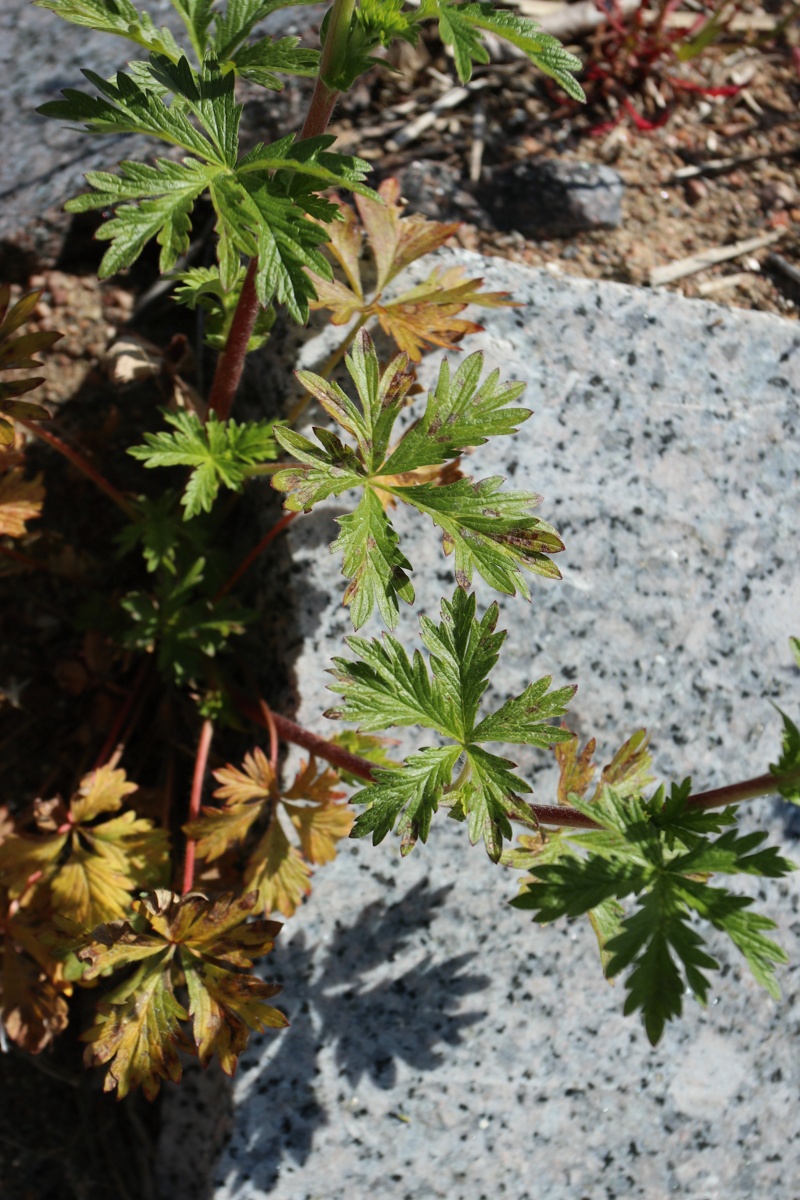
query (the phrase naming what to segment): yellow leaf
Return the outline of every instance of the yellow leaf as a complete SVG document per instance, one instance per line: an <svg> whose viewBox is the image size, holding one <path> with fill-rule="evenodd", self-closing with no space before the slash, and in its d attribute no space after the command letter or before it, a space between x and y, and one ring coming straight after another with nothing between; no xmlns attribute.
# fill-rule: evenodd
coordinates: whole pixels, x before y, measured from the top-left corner
<svg viewBox="0 0 800 1200"><path fill-rule="evenodd" d="M286 807L292 822L299 835L303 854L311 863L318 865L332 861L336 855L336 843L343 838L348 837L355 819L355 814L347 804L332 804L323 806L315 806L301 809L294 805Z"/></svg>
<svg viewBox="0 0 800 1200"><path fill-rule="evenodd" d="M25 480L23 467L16 467L0 476L0 534L12 537L22 537L26 531L26 522L40 517L46 490L41 483L42 475L38 474L32 480Z"/></svg>
<svg viewBox="0 0 800 1200"><path fill-rule="evenodd" d="M183 951L181 957L190 998L189 1011L193 1021L193 1031L201 1066L207 1066L216 1050L223 1070L230 1075L234 1073L238 1058L247 1045L249 1029L264 1033L268 1028L281 1028L289 1025L286 1016L265 1002L281 990L279 985L265 983L253 976L237 974Z"/></svg>
<svg viewBox="0 0 800 1200"><path fill-rule="evenodd" d="M214 797L236 804L241 804L256 799L260 799L277 795L277 787L275 775L264 752L258 746L252 752L245 755L242 772L229 764L224 768L213 772L215 779L225 786L215 790Z"/></svg>
<svg viewBox="0 0 800 1200"><path fill-rule="evenodd" d="M378 189L384 203L356 196L358 211L376 267L377 277L374 293L368 301L365 297L358 262L363 235L353 210L337 199L344 221L325 226L331 237L329 250L346 275L347 284L335 279L329 282L309 271L319 298L310 307L330 309L332 324L345 324L361 313L362 322L376 315L384 330L415 363L430 344L452 348L467 333L479 331L482 327L457 316L469 304L492 306L512 304L505 292L481 293L482 278L466 279L463 267L436 268L424 283L391 300L382 300L383 292L396 276L413 262L443 245L458 228L458 223L433 222L419 215L404 216L398 180L386 179Z"/></svg>
<svg viewBox="0 0 800 1200"><path fill-rule="evenodd" d="M331 324L338 326L347 324L354 316L364 308L363 299L355 294L350 288L336 280L326 280L309 269L307 273L313 283L317 297L316 301L311 301L309 307L315 310L322 308L329 309L331 314L330 319Z"/></svg>
<svg viewBox="0 0 800 1200"><path fill-rule="evenodd" d="M7 837L0 845L0 883L7 888L9 895L12 899L21 899L30 887L40 882L45 882L52 876L67 842L67 834L55 834L38 837L18 834Z"/></svg>
<svg viewBox="0 0 800 1200"><path fill-rule="evenodd" d="M110 763L82 777L77 793L72 797L70 809L73 822L80 823L91 820L102 812L117 811L121 808L124 797L137 790L137 785L127 780L124 771L116 768Z"/></svg>
<svg viewBox="0 0 800 1200"><path fill-rule="evenodd" d="M403 207L400 201L400 186L396 177L383 181L378 190L384 204L359 196L355 200L376 262L378 276L376 288L378 294L401 271L412 262L442 246L457 231L459 223L444 223L431 221L418 214L403 217Z"/></svg>
<svg viewBox="0 0 800 1200"><path fill-rule="evenodd" d="M253 892L240 896L229 894L211 900L202 893L192 892L182 898L176 908L170 909L166 918L169 937L172 942L184 945L194 953L204 955L236 967L252 967L254 959L265 955L272 950L275 938L282 927L280 923L266 920L248 920L257 903L257 894ZM134 908L148 917L155 928L159 928L158 917L149 897L135 903Z"/></svg>
<svg viewBox="0 0 800 1200"><path fill-rule="evenodd" d="M99 1006L95 1025L82 1036L88 1043L84 1057L87 1066L110 1064L104 1083L105 1092L117 1088L119 1098L124 1097L132 1087L141 1086L147 1099L155 1099L163 1079L180 1080L182 1071L177 1047L191 1052L191 1044L179 1025L189 1016L173 995L169 969L162 958L154 957L141 965L133 977Z"/></svg>
<svg viewBox="0 0 800 1200"><path fill-rule="evenodd" d="M99 926L90 931L84 931L84 943L77 951L77 958L87 965L83 978L89 980L141 960L164 954L165 948L164 938L136 932L127 921L114 921Z"/></svg>
<svg viewBox="0 0 800 1200"><path fill-rule="evenodd" d="M150 889L166 881L170 866L169 857L169 837L167 831L153 826L151 819L138 817L133 811L129 811L91 828L81 827L81 836L91 845L92 849L129 878L133 890Z"/></svg>
<svg viewBox="0 0 800 1200"><path fill-rule="evenodd" d="M291 800L308 800L326 804L343 798L346 793L335 789L340 782L339 774L334 768L326 766L319 770L313 755L307 762L302 764L290 788L284 792L285 798Z"/></svg>
<svg viewBox="0 0 800 1200"><path fill-rule="evenodd" d="M338 204L341 218L325 226L331 240L327 247L339 263L358 302L363 302L363 293L359 267L359 263L363 242L363 231L352 208L335 196L331 198Z"/></svg>
<svg viewBox="0 0 800 1200"><path fill-rule="evenodd" d="M248 861L244 878L245 886L257 888L260 908L267 913L277 910L287 917L291 917L305 895L309 895L311 888L310 879L311 869L297 850L290 843L277 817L273 816L270 826L259 842Z"/></svg>
<svg viewBox="0 0 800 1200"><path fill-rule="evenodd" d="M649 737L645 729L639 729L622 746L611 761L603 768L595 798L604 786L610 786L620 795L624 797L639 795L655 778L650 772L652 765L652 757L648 749Z"/></svg>
<svg viewBox="0 0 800 1200"><path fill-rule="evenodd" d="M50 880L53 904L56 911L90 929L105 922L124 918L129 911L133 886L130 876L118 870L105 858L79 845L74 845L69 860L60 867Z"/></svg>
<svg viewBox="0 0 800 1200"><path fill-rule="evenodd" d="M265 804L247 804L237 805L230 803L222 808L204 806L201 810L201 815L183 827L185 833L196 841L196 853L199 858L208 861L213 861L223 855L232 845L244 840L252 825L264 810ZM265 803L271 806L271 800Z"/></svg>

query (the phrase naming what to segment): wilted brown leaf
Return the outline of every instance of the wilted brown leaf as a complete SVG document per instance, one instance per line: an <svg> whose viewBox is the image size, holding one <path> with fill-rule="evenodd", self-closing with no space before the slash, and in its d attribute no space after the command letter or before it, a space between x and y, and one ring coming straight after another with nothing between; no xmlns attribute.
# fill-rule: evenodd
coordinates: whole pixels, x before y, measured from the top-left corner
<svg viewBox="0 0 800 1200"><path fill-rule="evenodd" d="M47 973L38 962L26 953L10 931L3 940L2 985L0 996L2 1024L9 1039L21 1049L34 1054L41 1053L67 1025L68 1012L63 983L60 987Z"/></svg>
<svg viewBox="0 0 800 1200"><path fill-rule="evenodd" d="M45 493L41 474L37 474L34 479L26 480L23 468L18 467L0 475L0 534L12 537L22 537L26 531L26 522L38 518L41 514Z"/></svg>
<svg viewBox="0 0 800 1200"><path fill-rule="evenodd" d="M482 293L480 278L466 278L463 267L436 268L424 282L391 299L383 299L384 289L411 263L442 246L458 227L458 223L433 222L417 214L404 216L398 180L390 178L378 187L384 204L359 196L355 198L366 240L375 261L377 276L374 294L366 300L359 267L362 233L352 209L338 200L344 220L325 227L331 235L330 251L344 272L347 282L325 280L309 271L319 298L310 307L330 309L332 324L346 324L359 314L363 323L376 316L384 330L414 362L419 362L423 351L432 344L453 348L468 333L480 331L483 327L458 316L469 304L494 307L513 303L506 293Z"/></svg>
<svg viewBox="0 0 800 1200"><path fill-rule="evenodd" d="M579 741L577 737L567 742L555 743L553 748L560 770L557 794L559 804L568 806L570 793L583 797L591 783L596 764L591 760L596 748L596 741L593 737L578 754Z"/></svg>

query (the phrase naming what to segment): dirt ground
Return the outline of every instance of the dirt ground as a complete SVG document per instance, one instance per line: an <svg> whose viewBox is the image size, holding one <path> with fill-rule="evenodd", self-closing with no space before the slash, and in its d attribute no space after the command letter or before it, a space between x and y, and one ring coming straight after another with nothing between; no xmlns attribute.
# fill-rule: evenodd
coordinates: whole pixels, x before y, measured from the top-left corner
<svg viewBox="0 0 800 1200"><path fill-rule="evenodd" d="M590 68L582 77L590 102L585 108L571 102L530 65L495 46L497 61L476 69L473 89L454 107L445 107L429 127L396 150L393 141L458 86L450 56L433 36L416 49L403 45L395 60L401 74L377 68L338 106L332 126L341 148L372 160L381 174L402 173L412 163L456 169L468 190L471 178L490 182L497 166L533 156L557 157L613 166L625 183L620 227L537 241L464 223L453 240L466 248L566 274L647 286L655 269L702 252L753 240L771 241L667 285L681 294L797 319L800 312L800 24L793 0L775 0L768 12L751 4L735 7L745 28L723 34L695 60L683 64L667 49L649 65L631 67L637 46L609 47L601 32L572 47ZM96 283L94 262L84 270L52 271L30 278L29 285L46 291L39 307L40 327L61 329L65 336L52 353L41 400L59 403L96 378L106 346L131 315L143 277ZM285 132L286 111L302 112L307 81L298 81L283 93L246 106L244 118L261 123L260 136ZM630 76L625 86L590 76L614 65ZM769 33L784 23L783 36Z"/></svg>

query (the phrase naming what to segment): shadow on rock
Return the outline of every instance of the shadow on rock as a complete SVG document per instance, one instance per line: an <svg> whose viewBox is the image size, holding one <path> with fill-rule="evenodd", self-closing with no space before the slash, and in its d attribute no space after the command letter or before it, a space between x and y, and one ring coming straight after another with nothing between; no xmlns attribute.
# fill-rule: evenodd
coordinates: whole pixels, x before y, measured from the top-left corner
<svg viewBox="0 0 800 1200"><path fill-rule="evenodd" d="M302 933L280 949L280 939L272 958L273 970L284 986L284 1005L292 1027L279 1038L258 1037L240 1067L245 1083L238 1101L237 1130L218 1167L217 1187L223 1183L233 1191L246 1181L251 1189L270 1190L287 1158L301 1166L312 1152L315 1133L337 1117L322 1106L315 1088L322 1053L332 1054L346 1089L338 1099L344 1100L364 1078L386 1091L395 1086L400 1061L416 1071L432 1071L443 1062L438 1046L459 1044L469 1029L487 1015L482 1010L460 1011L464 998L488 987L489 977L467 971L475 952L457 954L437 963L431 956L395 973L394 960L407 953L435 918L436 909L444 903L448 888L430 889L424 880L391 905L380 903L367 907L354 926L338 929L324 954L307 944Z"/></svg>

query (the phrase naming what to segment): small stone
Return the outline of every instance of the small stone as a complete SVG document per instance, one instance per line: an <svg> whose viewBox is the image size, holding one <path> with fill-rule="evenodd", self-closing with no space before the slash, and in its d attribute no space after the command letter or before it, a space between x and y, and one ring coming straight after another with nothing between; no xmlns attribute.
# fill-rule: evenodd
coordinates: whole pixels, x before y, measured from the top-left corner
<svg viewBox="0 0 800 1200"><path fill-rule="evenodd" d="M700 202L708 193L707 185L701 179L691 179L687 181L685 190L687 201L693 206Z"/></svg>
<svg viewBox="0 0 800 1200"><path fill-rule="evenodd" d="M396 173L403 197L408 203L410 212L419 213L431 220L446 221L466 221L481 228L487 228L487 216L475 199L465 188L460 172L457 168L449 164L417 159Z"/></svg>
<svg viewBox="0 0 800 1200"><path fill-rule="evenodd" d="M548 158L524 160L492 171L490 179L477 191L477 197L499 229L518 231L527 237L569 236L586 230L616 228L621 224L624 186L621 176L610 166Z"/></svg>

